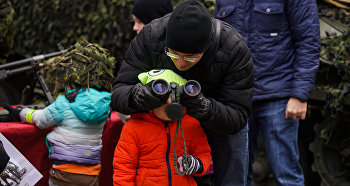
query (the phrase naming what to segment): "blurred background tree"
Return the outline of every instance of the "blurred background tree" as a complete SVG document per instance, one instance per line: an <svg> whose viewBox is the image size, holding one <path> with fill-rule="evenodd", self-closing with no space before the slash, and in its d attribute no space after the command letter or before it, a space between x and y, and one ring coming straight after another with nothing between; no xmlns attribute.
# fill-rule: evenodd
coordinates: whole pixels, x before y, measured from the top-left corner
<svg viewBox="0 0 350 186"><path fill-rule="evenodd" d="M7 61L11 61L42 54L53 52L58 50L57 44L60 43L66 48L73 44L80 39L85 39L90 42L95 43L109 50L119 63L122 60L126 51L130 41L136 35L132 29L133 24L131 16L131 11L133 4L133 0L101 0L89 1L67 0L33 0L29 1L17 0L12 2L16 13L15 18L16 30L13 49L10 55L13 57ZM209 10L212 15L214 8L215 0L200 0ZM173 0L173 5L176 6L181 0Z"/></svg>

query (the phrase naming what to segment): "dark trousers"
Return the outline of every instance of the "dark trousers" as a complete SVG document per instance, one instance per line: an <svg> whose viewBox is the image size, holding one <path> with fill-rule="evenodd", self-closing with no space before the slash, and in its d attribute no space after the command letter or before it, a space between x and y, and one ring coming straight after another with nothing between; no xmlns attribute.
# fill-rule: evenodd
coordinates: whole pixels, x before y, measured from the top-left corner
<svg viewBox="0 0 350 186"><path fill-rule="evenodd" d="M248 133L248 125L240 131L234 135L226 135L217 133L207 130L205 130L212 153L214 172L213 179L206 177L200 178L196 178L196 181L199 185L203 183L206 184L208 180L213 180L214 186L245 186L248 172Z"/></svg>
<svg viewBox="0 0 350 186"><path fill-rule="evenodd" d="M248 180L248 186L252 185L252 165L255 160L255 154L258 144L258 137L260 132L262 132L266 153L278 186L304 186L304 177L299 161L299 155L297 143L299 120L285 119L285 111L288 99L282 99L280 100L272 100L269 102L253 102L253 109L249 121L249 141L250 161Z"/></svg>

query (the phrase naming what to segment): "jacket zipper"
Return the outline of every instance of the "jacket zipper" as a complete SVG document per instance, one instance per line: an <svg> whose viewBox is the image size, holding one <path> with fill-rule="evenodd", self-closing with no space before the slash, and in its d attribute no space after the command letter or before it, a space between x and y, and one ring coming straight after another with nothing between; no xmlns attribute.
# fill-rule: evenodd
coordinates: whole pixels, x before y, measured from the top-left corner
<svg viewBox="0 0 350 186"><path fill-rule="evenodd" d="M171 170L169 158L170 148L170 130L168 124L170 123L167 121L163 124L165 124L167 136L167 150L166 159L168 171L168 174L169 186L172 186L172 183Z"/></svg>

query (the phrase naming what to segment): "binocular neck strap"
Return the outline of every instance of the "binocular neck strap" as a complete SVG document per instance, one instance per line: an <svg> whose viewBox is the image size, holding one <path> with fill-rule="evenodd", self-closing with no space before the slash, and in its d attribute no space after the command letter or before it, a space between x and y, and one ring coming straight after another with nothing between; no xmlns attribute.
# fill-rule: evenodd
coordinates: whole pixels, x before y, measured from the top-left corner
<svg viewBox="0 0 350 186"><path fill-rule="evenodd" d="M177 124L175 136L174 143L174 151L173 149L174 157L174 163L175 169L177 174L181 176L185 176L184 175L185 170L184 169L182 174L178 169L177 165L177 161L176 148L177 137L179 126L180 124L180 129L182 134L183 144L184 149L183 160L186 165L186 166L184 167L189 168L189 162L187 161L188 157L187 159L188 154L187 156L187 151L186 147L184 134L182 126L182 122L183 121L179 120L178 119Z"/></svg>

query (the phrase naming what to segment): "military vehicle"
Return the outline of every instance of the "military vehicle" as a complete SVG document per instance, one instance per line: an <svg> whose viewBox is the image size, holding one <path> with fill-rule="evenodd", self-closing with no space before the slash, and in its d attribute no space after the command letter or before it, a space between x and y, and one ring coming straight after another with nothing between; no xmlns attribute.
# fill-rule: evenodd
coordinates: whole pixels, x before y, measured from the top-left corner
<svg viewBox="0 0 350 186"><path fill-rule="evenodd" d="M335 6L330 7L323 4L319 5L320 11L321 35L322 47L320 59L320 65L316 79L315 86L310 96L309 105L309 119L301 123L301 125L313 124L315 135L313 142L310 143L309 148L313 155L314 162L312 165L312 170L318 173L321 179L321 184L327 186L335 185L340 186L350 185L350 10L350 1L346 4L339 4L343 1L339 1Z"/></svg>

